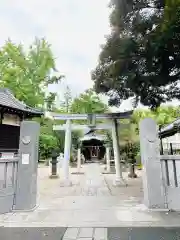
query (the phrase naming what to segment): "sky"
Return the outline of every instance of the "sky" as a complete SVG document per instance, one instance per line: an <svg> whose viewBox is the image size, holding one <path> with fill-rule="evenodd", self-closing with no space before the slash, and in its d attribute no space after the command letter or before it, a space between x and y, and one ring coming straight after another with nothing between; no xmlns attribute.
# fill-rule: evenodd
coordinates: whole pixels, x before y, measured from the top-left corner
<svg viewBox="0 0 180 240"><path fill-rule="evenodd" d="M0 27L1 31L0 46L2 46L9 37L14 43L22 43L26 46L30 45L36 37L40 38L45 37L48 42L52 45L52 48L56 61L57 68L61 74L65 75L65 79L58 86L50 87L50 90L59 92L61 97L67 84L70 87L73 97L78 96L79 94L93 85L90 74L91 70L95 68L98 60L98 56L100 52L100 45L105 43L105 36L110 32L109 21L109 17L110 11L108 7L109 0L53 0L49 1L43 0L1 0L0 17ZM128 110L132 108L130 100L128 100L122 103L121 109ZM106 103L107 98L103 98Z"/></svg>
<svg viewBox="0 0 180 240"><path fill-rule="evenodd" d="M0 45L3 45L8 38L17 43L21 42L27 46L33 41L35 37L45 37L48 42L52 45L52 49L56 60L57 67L60 73L64 74L66 78L63 81L58 87L59 91L67 84L70 86L73 96L75 96L92 86L90 72L96 65L100 51L100 44L105 42L104 36L108 34L110 30L109 25L109 8L107 7L109 0L53 0L49 1L39 0L1 0L0 17L0 24L1 32Z"/></svg>

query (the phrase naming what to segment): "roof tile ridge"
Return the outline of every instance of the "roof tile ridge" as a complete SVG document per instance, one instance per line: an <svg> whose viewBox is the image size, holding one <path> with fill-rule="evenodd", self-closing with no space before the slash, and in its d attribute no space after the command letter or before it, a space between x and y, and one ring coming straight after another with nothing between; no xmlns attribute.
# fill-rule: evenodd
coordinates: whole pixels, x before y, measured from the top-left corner
<svg viewBox="0 0 180 240"><path fill-rule="evenodd" d="M23 107L26 108L26 104L25 104L16 98L12 92L12 91L7 88L6 87L5 91L7 95L11 98L14 103L19 105L19 107Z"/></svg>

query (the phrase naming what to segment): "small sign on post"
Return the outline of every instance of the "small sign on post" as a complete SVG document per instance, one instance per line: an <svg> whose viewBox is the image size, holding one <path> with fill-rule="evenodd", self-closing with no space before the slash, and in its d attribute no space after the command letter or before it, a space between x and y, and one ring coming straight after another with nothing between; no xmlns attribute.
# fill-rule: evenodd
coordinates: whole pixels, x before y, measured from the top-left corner
<svg viewBox="0 0 180 240"><path fill-rule="evenodd" d="M28 165L29 163L29 154L22 154L22 164L24 165Z"/></svg>

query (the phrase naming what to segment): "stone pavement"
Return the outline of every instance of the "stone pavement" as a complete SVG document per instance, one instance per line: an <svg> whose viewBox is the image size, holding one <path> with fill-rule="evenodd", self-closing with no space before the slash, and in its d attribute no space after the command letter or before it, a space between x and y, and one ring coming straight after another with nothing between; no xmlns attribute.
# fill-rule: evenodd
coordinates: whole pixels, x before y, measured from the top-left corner
<svg viewBox="0 0 180 240"><path fill-rule="evenodd" d="M107 228L68 228L65 233L63 237L63 240L107 240Z"/></svg>
<svg viewBox="0 0 180 240"><path fill-rule="evenodd" d="M102 166L95 163L93 164L88 164L83 166L82 171L86 173L83 175L70 175L73 183L72 187L60 187L60 179L49 179L48 175L50 172L47 167L40 167L38 177L38 190L39 194L38 199L38 206L34 211L28 212L13 212L0 215L0 226L11 227L65 227L84 228L88 227L92 228L130 226L180 226L180 218L178 213L172 212L152 212L147 210L142 203L142 187L141 178L128 180L126 172L124 175L129 185L128 187L114 187L112 183L115 175L107 175L101 174ZM71 171L76 171L76 169L71 169ZM138 172L139 177L142 172Z"/></svg>

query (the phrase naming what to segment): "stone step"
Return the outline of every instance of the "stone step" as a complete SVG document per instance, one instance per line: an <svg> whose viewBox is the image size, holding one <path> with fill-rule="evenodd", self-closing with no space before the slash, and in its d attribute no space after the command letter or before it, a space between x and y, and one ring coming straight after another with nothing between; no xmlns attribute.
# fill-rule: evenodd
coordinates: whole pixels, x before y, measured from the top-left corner
<svg viewBox="0 0 180 240"><path fill-rule="evenodd" d="M67 228L67 229L63 237L63 240L107 240L107 228Z"/></svg>
<svg viewBox="0 0 180 240"><path fill-rule="evenodd" d="M65 210L78 209L86 209L91 210L89 209L96 210L104 209L121 208L131 208L137 206L138 206L142 203L136 199L122 200L121 201L118 197L108 196L103 197L98 196L70 196L68 197L52 199L50 203L48 197L47 200L43 199L43 203L41 200L40 203L39 209L44 209L45 207L48 209L61 209Z"/></svg>

